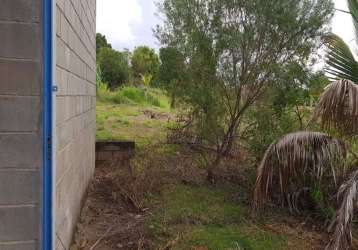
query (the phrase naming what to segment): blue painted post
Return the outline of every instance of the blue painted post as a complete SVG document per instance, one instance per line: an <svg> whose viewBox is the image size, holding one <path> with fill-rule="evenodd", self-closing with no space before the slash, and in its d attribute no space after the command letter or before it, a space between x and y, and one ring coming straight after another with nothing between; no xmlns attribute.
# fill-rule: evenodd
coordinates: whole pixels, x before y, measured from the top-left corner
<svg viewBox="0 0 358 250"><path fill-rule="evenodd" d="M44 64L43 71L43 142L43 207L42 216L43 220L42 231L43 229L42 238L42 250L52 250L54 241L53 236L53 216L52 212L53 206L52 168L52 100L53 66L53 11L53 0L43 0L43 51L44 56L43 60Z"/></svg>

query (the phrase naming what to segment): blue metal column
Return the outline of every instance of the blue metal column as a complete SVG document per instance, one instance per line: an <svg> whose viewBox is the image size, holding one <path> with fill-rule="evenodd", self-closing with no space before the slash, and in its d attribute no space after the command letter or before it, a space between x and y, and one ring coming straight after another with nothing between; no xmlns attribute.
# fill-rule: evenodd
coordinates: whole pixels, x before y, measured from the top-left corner
<svg viewBox="0 0 358 250"><path fill-rule="evenodd" d="M53 198L52 161L52 104L53 100L52 96L53 74L53 31L53 0L43 0L43 63L44 61L43 70L43 196L42 203L43 201L42 222L42 250L52 250L54 241L53 236Z"/></svg>

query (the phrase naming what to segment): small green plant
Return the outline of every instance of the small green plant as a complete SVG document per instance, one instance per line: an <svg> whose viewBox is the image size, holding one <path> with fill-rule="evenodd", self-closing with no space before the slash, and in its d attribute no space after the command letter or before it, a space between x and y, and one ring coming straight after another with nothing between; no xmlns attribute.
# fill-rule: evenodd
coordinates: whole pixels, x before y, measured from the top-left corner
<svg viewBox="0 0 358 250"><path fill-rule="evenodd" d="M96 79L96 90L97 98L102 101L107 101L111 98L111 94L112 94L108 86L103 80L101 70L99 66L97 66Z"/></svg>
<svg viewBox="0 0 358 250"><path fill-rule="evenodd" d="M142 81L144 85L144 86L149 87L152 81L153 77L153 75L148 73L147 73L143 75L142 76Z"/></svg>

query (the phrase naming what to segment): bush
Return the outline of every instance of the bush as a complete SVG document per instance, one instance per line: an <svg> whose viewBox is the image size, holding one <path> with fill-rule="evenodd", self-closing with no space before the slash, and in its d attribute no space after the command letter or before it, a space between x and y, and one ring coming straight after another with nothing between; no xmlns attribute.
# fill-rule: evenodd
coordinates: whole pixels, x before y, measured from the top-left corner
<svg viewBox="0 0 358 250"><path fill-rule="evenodd" d="M124 84L129 81L131 74L130 70L128 54L125 52L119 52L107 47L105 47L100 49L97 58L98 64L100 65L102 72L102 76L104 80L112 90Z"/></svg>
<svg viewBox="0 0 358 250"><path fill-rule="evenodd" d="M133 87L123 87L123 88L119 90L122 95L135 103L140 104L144 104L146 101L146 99L144 91L141 89Z"/></svg>
<svg viewBox="0 0 358 250"><path fill-rule="evenodd" d="M293 113L289 110L284 110L281 112L275 112L270 106L266 106L266 105L259 108L254 108L249 111L247 117L247 123L252 125L251 126L248 131L246 131L247 140L245 142L251 154L254 158L255 162L259 161L266 150L273 141L275 141L284 135L291 132L299 130L299 125L296 118Z"/></svg>

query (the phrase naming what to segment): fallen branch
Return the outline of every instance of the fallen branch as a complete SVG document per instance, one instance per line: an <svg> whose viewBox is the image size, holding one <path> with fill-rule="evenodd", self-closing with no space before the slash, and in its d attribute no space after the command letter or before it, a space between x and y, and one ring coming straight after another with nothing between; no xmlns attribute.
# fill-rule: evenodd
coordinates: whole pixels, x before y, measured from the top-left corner
<svg viewBox="0 0 358 250"><path fill-rule="evenodd" d="M113 226L109 228L108 229L95 243L94 243L90 249L90 250L94 250L104 238L108 237L107 236L113 228Z"/></svg>

